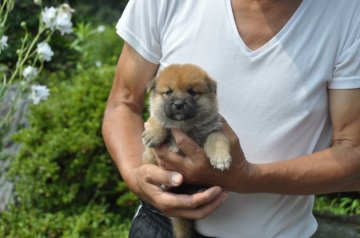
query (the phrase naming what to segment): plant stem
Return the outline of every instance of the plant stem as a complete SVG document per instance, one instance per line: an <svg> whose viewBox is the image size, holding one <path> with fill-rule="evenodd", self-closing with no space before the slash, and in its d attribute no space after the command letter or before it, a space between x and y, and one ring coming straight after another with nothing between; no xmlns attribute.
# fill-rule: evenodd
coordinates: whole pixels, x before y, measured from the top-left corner
<svg viewBox="0 0 360 238"><path fill-rule="evenodd" d="M14 5L14 0L5 0L2 5L0 11L0 16L2 16L4 11L5 6L6 7L5 14L2 18L3 19L1 23L0 24L1 27L5 27L5 23L6 23L9 12L13 9Z"/></svg>
<svg viewBox="0 0 360 238"><path fill-rule="evenodd" d="M28 59L35 45L39 39L42 34L45 30L44 28L40 28L37 34L32 41L27 49L26 50L26 46L24 49L26 52L24 57L22 58L21 56L23 55L19 55L18 61L16 65L16 68L14 72L8 82L9 83L11 83L14 78L16 78L19 73L20 69L24 68L23 67L23 66Z"/></svg>

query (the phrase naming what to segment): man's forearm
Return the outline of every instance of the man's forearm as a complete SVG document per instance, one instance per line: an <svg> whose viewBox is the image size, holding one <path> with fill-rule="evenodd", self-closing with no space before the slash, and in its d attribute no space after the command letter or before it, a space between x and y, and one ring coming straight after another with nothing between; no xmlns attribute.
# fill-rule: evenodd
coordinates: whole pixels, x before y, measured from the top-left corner
<svg viewBox="0 0 360 238"><path fill-rule="evenodd" d="M297 195L320 194L326 193L350 191L360 191L360 159L359 155L354 148L348 148L342 145L337 145L328 149L294 159L285 161L266 164L251 165L251 175L250 184L245 186L249 189L248 193L257 192L275 193ZM238 188L240 192L243 188Z"/></svg>
<svg viewBox="0 0 360 238"><path fill-rule="evenodd" d="M103 125L103 135L108 151L125 181L130 182L131 175L130 174L133 169L139 167L141 164L141 158L144 147L141 141L141 136L143 129L143 120L141 115L133 110L124 103L113 108L108 108L105 113Z"/></svg>

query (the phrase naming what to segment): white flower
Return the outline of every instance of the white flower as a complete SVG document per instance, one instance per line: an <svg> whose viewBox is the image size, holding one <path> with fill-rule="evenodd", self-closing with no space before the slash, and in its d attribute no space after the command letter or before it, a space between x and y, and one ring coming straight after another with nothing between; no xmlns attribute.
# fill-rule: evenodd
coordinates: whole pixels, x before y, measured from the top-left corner
<svg viewBox="0 0 360 238"><path fill-rule="evenodd" d="M42 20L47 28L54 30L56 29L60 31L63 36L66 33L71 33L73 25L71 21L72 15L74 11L70 6L69 4L65 3L56 8L52 7L48 8L47 6L42 13Z"/></svg>
<svg viewBox="0 0 360 238"><path fill-rule="evenodd" d="M42 16L42 20L46 27L52 30L54 30L56 25L56 22L55 22L58 10L53 7L47 8L46 6L41 15Z"/></svg>
<svg viewBox="0 0 360 238"><path fill-rule="evenodd" d="M40 6L42 4L42 0L34 0L34 2L35 4Z"/></svg>
<svg viewBox="0 0 360 238"><path fill-rule="evenodd" d="M34 104L38 104L41 100L46 100L48 98L49 94L49 90L46 86L40 85L32 85L31 87L31 91L30 98Z"/></svg>
<svg viewBox="0 0 360 238"><path fill-rule="evenodd" d="M96 67L101 67L102 66L102 62L100 61L96 61L95 64Z"/></svg>
<svg viewBox="0 0 360 238"><path fill-rule="evenodd" d="M22 75L23 75L26 80L33 80L38 74L38 69L35 67L31 66L27 66L23 71Z"/></svg>
<svg viewBox="0 0 360 238"><path fill-rule="evenodd" d="M71 21L72 15L72 14L74 11L67 3L63 4L58 8L58 10L55 23L56 25L56 29L58 29L61 33L63 35L66 33L71 33L72 31L72 27L73 25Z"/></svg>
<svg viewBox="0 0 360 238"><path fill-rule="evenodd" d="M104 25L99 25L97 28L97 32L100 33L106 32L105 31L106 29Z"/></svg>
<svg viewBox="0 0 360 238"><path fill-rule="evenodd" d="M47 42L42 42L37 45L37 52L40 57L40 59L47 61L50 61L54 53L51 48Z"/></svg>
<svg viewBox="0 0 360 238"><path fill-rule="evenodd" d="M3 35L0 40L0 54L1 52L2 51L8 47L8 42L7 44L8 38L6 35Z"/></svg>
<svg viewBox="0 0 360 238"><path fill-rule="evenodd" d="M72 24L71 19L68 14L59 13L57 17L56 18L56 29L58 29L61 33L61 35L63 35L67 33L71 33L72 31Z"/></svg>

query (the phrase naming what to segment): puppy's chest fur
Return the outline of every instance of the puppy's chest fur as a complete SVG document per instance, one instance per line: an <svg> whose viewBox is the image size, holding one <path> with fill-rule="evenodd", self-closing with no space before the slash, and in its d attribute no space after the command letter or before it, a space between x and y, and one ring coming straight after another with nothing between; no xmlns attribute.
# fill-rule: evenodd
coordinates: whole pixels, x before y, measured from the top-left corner
<svg viewBox="0 0 360 238"><path fill-rule="evenodd" d="M208 136L213 133L221 131L222 127L222 124L220 115L216 115L216 116L200 124L195 125L192 127L186 128L182 128L186 135L193 139L200 147L203 147L206 141ZM167 128L170 130L169 137L167 141L169 145L170 150L174 152L180 152L171 132L171 128Z"/></svg>

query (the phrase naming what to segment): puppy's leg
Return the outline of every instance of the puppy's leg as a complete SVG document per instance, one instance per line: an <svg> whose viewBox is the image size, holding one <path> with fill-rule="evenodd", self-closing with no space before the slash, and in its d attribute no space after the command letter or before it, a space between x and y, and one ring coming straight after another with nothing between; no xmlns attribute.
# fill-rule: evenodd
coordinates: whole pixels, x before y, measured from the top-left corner
<svg viewBox="0 0 360 238"><path fill-rule="evenodd" d="M229 169L232 160L230 152L230 146L229 142L227 138L223 133L217 132L209 135L204 145L204 150L206 154L209 158L211 163L214 167L215 168L220 170Z"/></svg>
<svg viewBox="0 0 360 238"><path fill-rule="evenodd" d="M193 226L192 221L187 219L175 217L172 217L171 220L173 228L174 236L176 238L189 238L193 237Z"/></svg>
<svg viewBox="0 0 360 238"><path fill-rule="evenodd" d="M142 159L143 163L148 164L152 164L157 165L157 162L156 162L154 149L147 147L146 147L144 152L142 156Z"/></svg>
<svg viewBox="0 0 360 238"><path fill-rule="evenodd" d="M147 120L147 125L142 135L143 144L147 146L148 147L156 147L163 143L167 139L169 132L168 130L162 127L158 121L151 117Z"/></svg>

